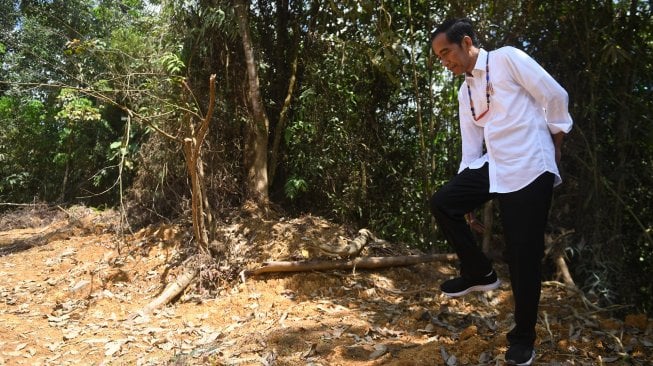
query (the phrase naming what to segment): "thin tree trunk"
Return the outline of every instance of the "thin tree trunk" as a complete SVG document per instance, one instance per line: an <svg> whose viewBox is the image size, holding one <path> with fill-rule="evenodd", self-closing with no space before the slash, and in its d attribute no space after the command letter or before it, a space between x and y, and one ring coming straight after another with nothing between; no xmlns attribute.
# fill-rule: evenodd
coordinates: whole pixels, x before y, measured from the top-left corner
<svg viewBox="0 0 653 366"><path fill-rule="evenodd" d="M421 164L420 165L423 196L426 203L431 192L429 176L431 172L427 170L429 166L428 154L426 144L426 137L424 129L424 122L422 116L422 99L418 79L418 75L414 44L414 32L411 2L412 1L408 0L409 41L411 45L410 54L410 62L412 74L412 81L414 92L417 116L417 124L419 135L420 157Z"/></svg>
<svg viewBox="0 0 653 366"><path fill-rule="evenodd" d="M268 201L268 185L267 159L269 122L261 97L258 73L248 22L248 3L243 0L237 0L234 8L236 13L244 52L248 81L248 100L251 110L252 122L247 126L245 140L245 168L247 172L247 193L250 199L264 206Z"/></svg>
<svg viewBox="0 0 653 366"><path fill-rule="evenodd" d="M204 181L203 161L201 155L203 143L208 132L209 125L214 111L215 101L215 84L216 74L211 74L209 82L209 103L206 114L202 119L199 127L196 131L193 124L189 124L189 136L182 141L185 158L191 183L192 220L195 239L198 244L198 253L187 259L182 265L183 271L173 282L168 284L162 293L143 308L142 313L147 314L167 304L184 291L194 280L198 275L201 262L209 260L208 249L209 238L207 228L211 221L210 207L206 198L206 191ZM192 93L188 84L184 83L185 87Z"/></svg>
<svg viewBox="0 0 653 366"><path fill-rule="evenodd" d="M270 156L269 177L270 184L273 184L275 178L277 165L279 161L279 152L281 143L281 139L283 135L288 117L288 110L289 110L296 83L298 56L298 51L299 47L297 44L291 68L291 74L287 94L284 101L274 133L274 137L272 149Z"/></svg>
<svg viewBox="0 0 653 366"><path fill-rule="evenodd" d="M67 150L65 166L64 175L61 188L60 195L57 202L63 202L65 199L65 194L68 186L68 182L70 173L70 165L72 151L73 141L72 136L68 136Z"/></svg>
<svg viewBox="0 0 653 366"><path fill-rule="evenodd" d="M215 82L216 74L211 74L209 82L209 103L206 114L201 121L199 128L195 132L192 123L189 127L190 137L186 137L183 141L184 153L189 175L191 179L191 190L192 212L193 227L195 236L201 251L208 252L208 246L209 240L207 227L210 222L210 209L206 196L204 180L203 160L202 159L201 148L208 132L208 128L213 114L215 102ZM190 87L186 84L183 85L191 92Z"/></svg>
<svg viewBox="0 0 653 366"><path fill-rule="evenodd" d="M199 171L203 163L201 158L192 154L193 146L196 142L194 138L186 138L184 141L184 152L186 156L186 160L187 166L191 180L191 188L192 218L194 233L200 249L204 250L208 250L208 235L204 219L204 208L203 203L204 201L201 180L203 180L203 176L200 176Z"/></svg>

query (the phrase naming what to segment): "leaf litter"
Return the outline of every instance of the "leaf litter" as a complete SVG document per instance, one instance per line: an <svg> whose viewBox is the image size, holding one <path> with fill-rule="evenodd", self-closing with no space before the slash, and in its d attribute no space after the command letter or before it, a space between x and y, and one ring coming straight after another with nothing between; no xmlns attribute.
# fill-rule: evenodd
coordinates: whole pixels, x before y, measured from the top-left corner
<svg viewBox="0 0 653 366"><path fill-rule="evenodd" d="M438 284L456 273L451 263L439 262L372 271L342 271L271 274L239 281L236 275L230 280L213 276L219 282L211 292L196 285L170 306L146 315L140 311L176 273L168 264L179 256L187 242L180 226L162 225L146 228L124 239L107 229L110 215L83 208L75 208L75 221L58 213L33 215L40 220L31 227L29 217L11 216L21 227L12 228L5 216L0 233L0 324L0 365L84 365L88 364L181 365L449 365L501 365L507 346L504 334L511 328L511 295L508 283L493 292L452 299L440 295ZM538 326L537 365L650 365L653 358L653 322L643 314L630 314L623 319L611 317L611 310L588 306L578 294L554 283L545 283ZM240 218L220 228L221 240L241 254L227 254L228 260L243 266L235 274L269 260L289 260L321 258L309 243L337 241L356 232L309 215L296 218ZM34 243L25 250L16 251L18 241ZM409 250L395 247L393 252L405 255ZM506 279L506 268L498 267L499 273Z"/></svg>

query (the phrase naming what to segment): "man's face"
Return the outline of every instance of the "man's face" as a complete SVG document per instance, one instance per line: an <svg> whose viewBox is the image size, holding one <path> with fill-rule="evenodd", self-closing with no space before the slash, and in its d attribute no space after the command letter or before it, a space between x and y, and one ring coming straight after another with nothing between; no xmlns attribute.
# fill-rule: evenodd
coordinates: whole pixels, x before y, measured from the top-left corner
<svg viewBox="0 0 653 366"><path fill-rule="evenodd" d="M472 58L469 51L472 44L471 39L467 36L463 38L461 44L451 43L448 39L445 33L439 33L434 39L432 43L432 48L434 53L440 60L444 67L448 69L456 75L460 75L466 72L471 72L474 66L472 63Z"/></svg>

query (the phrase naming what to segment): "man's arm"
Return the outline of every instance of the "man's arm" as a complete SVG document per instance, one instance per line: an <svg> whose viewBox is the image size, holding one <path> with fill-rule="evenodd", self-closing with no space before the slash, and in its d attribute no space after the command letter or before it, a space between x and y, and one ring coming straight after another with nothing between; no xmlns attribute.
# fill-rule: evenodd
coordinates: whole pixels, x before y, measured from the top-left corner
<svg viewBox="0 0 653 366"><path fill-rule="evenodd" d="M512 74L515 79L538 103L545 110L547 125L552 135L558 135L560 132L567 133L571 130L573 123L568 111L568 95L565 89L545 70L533 59L521 50L511 47L504 48L510 52L506 59ZM554 142L558 139L562 139L562 136L554 137ZM560 145L556 145L556 151L559 151ZM563 141L559 140L558 144Z"/></svg>
<svg viewBox="0 0 653 366"><path fill-rule="evenodd" d="M467 106L469 106L468 94L462 92L463 84L458 94L459 108L459 117L462 146L462 157L458 172L459 173L468 166L483 155L483 149L484 133L483 128L476 125L473 122L471 114Z"/></svg>
<svg viewBox="0 0 653 366"><path fill-rule="evenodd" d="M561 148L562 144L565 134L564 132L559 132L555 134L552 134L553 141L555 149L555 160L558 167L560 166L561 154Z"/></svg>

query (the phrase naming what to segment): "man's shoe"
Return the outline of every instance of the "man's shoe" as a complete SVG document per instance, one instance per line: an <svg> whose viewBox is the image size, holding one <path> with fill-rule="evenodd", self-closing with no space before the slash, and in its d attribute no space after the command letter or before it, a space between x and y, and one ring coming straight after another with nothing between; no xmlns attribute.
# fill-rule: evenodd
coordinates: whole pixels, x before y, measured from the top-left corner
<svg viewBox="0 0 653 366"><path fill-rule="evenodd" d="M505 356L506 364L508 365L523 366L527 366L532 364L535 358L535 349L531 346L527 346L516 344L510 346Z"/></svg>
<svg viewBox="0 0 653 366"><path fill-rule="evenodd" d="M452 297L456 297L465 295L473 291L488 291L493 290L499 287L500 283L495 272L491 271L488 275L480 278L475 278L459 277L443 282L440 287L442 292L446 295Z"/></svg>

